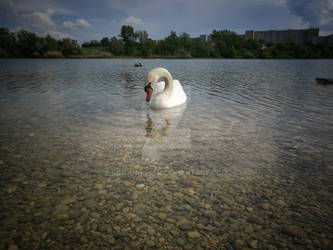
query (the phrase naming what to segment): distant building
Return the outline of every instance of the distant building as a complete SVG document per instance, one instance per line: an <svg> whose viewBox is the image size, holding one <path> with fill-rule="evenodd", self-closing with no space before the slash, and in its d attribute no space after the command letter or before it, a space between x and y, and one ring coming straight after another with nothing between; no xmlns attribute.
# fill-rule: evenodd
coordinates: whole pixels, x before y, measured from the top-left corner
<svg viewBox="0 0 333 250"><path fill-rule="evenodd" d="M316 39L315 39L314 43L320 43L328 45L329 44L333 44L333 35L330 35L326 36L320 36Z"/></svg>
<svg viewBox="0 0 333 250"><path fill-rule="evenodd" d="M204 35L200 35L200 37L199 37L202 41L211 42L212 42L211 36L206 34L202 34Z"/></svg>
<svg viewBox="0 0 333 250"><path fill-rule="evenodd" d="M286 42L290 41L294 43L294 44L301 45L305 44L307 42L314 42L318 40L319 28L309 28L311 29L295 30L290 30L292 29L284 30L279 30L257 31L253 31L255 30L247 31L245 33L245 40L251 39L258 40L262 39L263 40L267 42L271 42L276 43Z"/></svg>

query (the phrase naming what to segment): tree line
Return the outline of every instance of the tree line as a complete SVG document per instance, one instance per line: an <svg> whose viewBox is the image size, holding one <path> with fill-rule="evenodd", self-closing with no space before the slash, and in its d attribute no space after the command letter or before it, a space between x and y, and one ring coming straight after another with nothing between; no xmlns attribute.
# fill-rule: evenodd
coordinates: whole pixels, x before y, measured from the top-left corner
<svg viewBox="0 0 333 250"><path fill-rule="evenodd" d="M133 27L128 25L122 25L119 36L105 37L100 40L94 40L85 42L80 46L77 41L69 38L58 40L49 35L45 37L40 37L33 33L23 30L16 32L11 32L6 28L0 28L0 57L4 58L13 57L22 57L26 58L37 57L53 58L60 57L133 57L156 58L160 57L165 58L236 58L287 59L298 58L302 59L319 58L333 58L333 45L315 44L309 42L303 45L296 45L292 42L280 43L265 42L264 40L246 40L232 31L226 30L213 30L209 37L209 41L199 38L191 38L189 34L185 33L178 34L173 30L167 37L161 40L154 40L150 38L145 30L141 30L135 31Z"/></svg>

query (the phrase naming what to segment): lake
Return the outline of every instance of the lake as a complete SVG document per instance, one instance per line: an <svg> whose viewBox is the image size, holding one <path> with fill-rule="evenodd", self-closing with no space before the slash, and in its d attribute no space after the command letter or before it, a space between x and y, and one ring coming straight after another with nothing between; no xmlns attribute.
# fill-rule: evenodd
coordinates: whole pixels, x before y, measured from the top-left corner
<svg viewBox="0 0 333 250"><path fill-rule="evenodd" d="M333 60L212 60L74 59L0 59L0 209L0 249L14 247L34 249L121 249L126 248L202 249L207 248L232 249L252 248L265 249L327 249L333 245L333 86L315 83L315 77L333 77ZM188 97L186 105L163 111L150 110L145 100L144 81L149 71L156 67L166 67L175 79L180 81ZM144 67L133 67L140 61Z"/></svg>

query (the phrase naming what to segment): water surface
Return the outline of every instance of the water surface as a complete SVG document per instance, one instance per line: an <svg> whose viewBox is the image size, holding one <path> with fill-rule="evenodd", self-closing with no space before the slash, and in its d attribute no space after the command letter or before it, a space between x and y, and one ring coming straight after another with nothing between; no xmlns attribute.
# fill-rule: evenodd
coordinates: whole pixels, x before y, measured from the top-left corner
<svg viewBox="0 0 333 250"><path fill-rule="evenodd" d="M333 86L315 84L315 77L332 77L333 60L141 60L143 68L133 67L140 60L64 60L14 59L0 61L0 165L1 249L14 245L25 248L85 248L162 247L174 249L214 248L237 249L246 247L264 249L291 248L326 249L333 243L333 193ZM155 67L165 67L181 82L189 98L187 105L165 111L152 111L146 103L143 85L146 74Z"/></svg>

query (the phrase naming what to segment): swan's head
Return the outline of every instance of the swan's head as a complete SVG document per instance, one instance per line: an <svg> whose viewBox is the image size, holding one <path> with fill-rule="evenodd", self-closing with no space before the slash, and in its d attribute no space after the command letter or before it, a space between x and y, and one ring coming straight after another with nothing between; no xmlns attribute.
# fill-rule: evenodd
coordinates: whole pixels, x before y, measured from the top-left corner
<svg viewBox="0 0 333 250"><path fill-rule="evenodd" d="M146 101L149 102L153 91L153 89L155 86L160 77L160 75L158 71L158 69L153 69L155 70L150 71L145 81L145 85L144 89L147 94L146 97Z"/></svg>
<svg viewBox="0 0 333 250"><path fill-rule="evenodd" d="M147 94L146 99L147 102L149 102L154 88L156 84L160 78L164 78L167 82L168 78L171 83L172 81L172 77L168 70L167 70L164 68L156 68L154 69L148 73L148 75L145 81L145 85L144 89Z"/></svg>
<svg viewBox="0 0 333 250"><path fill-rule="evenodd" d="M147 102L149 102L153 91L152 84L152 82L148 82L148 84L145 83L145 85L144 89L147 94L146 99Z"/></svg>

